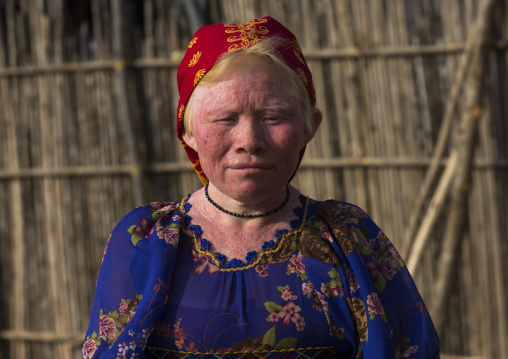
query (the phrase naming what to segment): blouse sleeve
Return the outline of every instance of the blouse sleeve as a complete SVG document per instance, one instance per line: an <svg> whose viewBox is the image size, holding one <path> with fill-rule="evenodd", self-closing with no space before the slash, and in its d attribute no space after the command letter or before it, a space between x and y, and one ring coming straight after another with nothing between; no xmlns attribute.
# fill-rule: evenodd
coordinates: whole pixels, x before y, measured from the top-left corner
<svg viewBox="0 0 508 359"><path fill-rule="evenodd" d="M439 358L439 339L429 314L415 284L397 250L381 230L364 211L353 205L344 202L328 201L317 206L317 213L327 224L333 236L332 246L338 255L337 273L344 288L344 299L347 303L356 328L359 347L365 358ZM330 317L333 322L336 313L331 312Z"/></svg>
<svg viewBox="0 0 508 359"><path fill-rule="evenodd" d="M179 234L180 216L176 209L177 203L157 202L133 210L118 223L112 232L105 250L96 285L96 290L89 325L82 350L83 358L145 358L144 351L150 333L166 302L173 268Z"/></svg>

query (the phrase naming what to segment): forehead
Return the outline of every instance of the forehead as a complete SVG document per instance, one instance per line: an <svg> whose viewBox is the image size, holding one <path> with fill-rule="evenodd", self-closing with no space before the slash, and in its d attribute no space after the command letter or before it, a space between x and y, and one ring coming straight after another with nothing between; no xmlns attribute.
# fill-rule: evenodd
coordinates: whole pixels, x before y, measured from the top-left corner
<svg viewBox="0 0 508 359"><path fill-rule="evenodd" d="M254 85L258 85L266 84L272 86L277 86L281 81L282 77L274 64L265 59L253 57L248 57L244 58L237 58L228 63L226 67L221 70L220 73L216 74L212 81L209 82L208 86L213 85L220 85L233 84L237 81L246 81L246 80Z"/></svg>
<svg viewBox="0 0 508 359"><path fill-rule="evenodd" d="M233 62L217 77L203 85L198 85L194 91L196 99L195 106L200 107L218 104L231 103L235 101L244 101L251 102L262 101L270 103L291 102L296 101L289 86L285 82L277 68L266 61L258 59L250 59L244 62L238 61Z"/></svg>

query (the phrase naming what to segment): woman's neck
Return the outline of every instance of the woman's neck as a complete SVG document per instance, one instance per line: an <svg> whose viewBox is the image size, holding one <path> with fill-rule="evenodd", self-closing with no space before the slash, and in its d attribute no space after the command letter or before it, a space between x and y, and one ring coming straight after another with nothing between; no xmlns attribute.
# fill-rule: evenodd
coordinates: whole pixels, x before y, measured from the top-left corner
<svg viewBox="0 0 508 359"><path fill-rule="evenodd" d="M192 218L192 223L200 225L204 236L211 244L211 251L223 254L229 259L233 258L244 259L248 252L253 251L259 251L265 241L274 240L277 230L284 229L290 229L290 222L297 218L294 209L300 206L299 195L299 191L290 186L290 194L288 202L280 211L266 216L255 218L247 218L235 217L222 212L210 203L206 198L204 194L204 189L199 190L193 194L189 200L192 205L189 214Z"/></svg>
<svg viewBox="0 0 508 359"><path fill-rule="evenodd" d="M264 194L264 196L253 196L253 198L245 198L239 199L233 198L222 192L217 188L208 182L204 189L205 197L211 205L223 213L233 217L244 219L251 219L272 216L276 213L281 211L287 204L290 198L290 186L286 185L273 193Z"/></svg>

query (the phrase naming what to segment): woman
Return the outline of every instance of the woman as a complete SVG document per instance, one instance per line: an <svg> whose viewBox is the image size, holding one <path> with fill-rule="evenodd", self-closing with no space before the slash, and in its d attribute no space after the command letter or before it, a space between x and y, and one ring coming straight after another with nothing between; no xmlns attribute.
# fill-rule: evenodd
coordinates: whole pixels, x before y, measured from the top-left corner
<svg viewBox="0 0 508 359"><path fill-rule="evenodd" d="M108 242L99 276L91 320L83 348L83 358L202 357L269 357L356 358L433 358L439 356L439 342L429 315L403 262L391 243L365 212L353 205L336 201L319 202L306 197L289 184L310 141L319 127L323 115L316 108L312 77L294 35L274 19L266 17L241 24L204 26L194 35L178 72L180 98L177 117L178 136L205 186L180 202L158 202L135 209L119 222Z"/></svg>

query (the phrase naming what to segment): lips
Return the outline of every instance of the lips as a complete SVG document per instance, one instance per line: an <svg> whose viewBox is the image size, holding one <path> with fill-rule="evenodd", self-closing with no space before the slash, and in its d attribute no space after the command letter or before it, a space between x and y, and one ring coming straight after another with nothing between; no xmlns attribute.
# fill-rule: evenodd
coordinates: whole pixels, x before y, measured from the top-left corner
<svg viewBox="0 0 508 359"><path fill-rule="evenodd" d="M230 169L241 170L247 170L251 169L254 170L269 169L273 167L273 166L266 164L236 164L228 166Z"/></svg>

